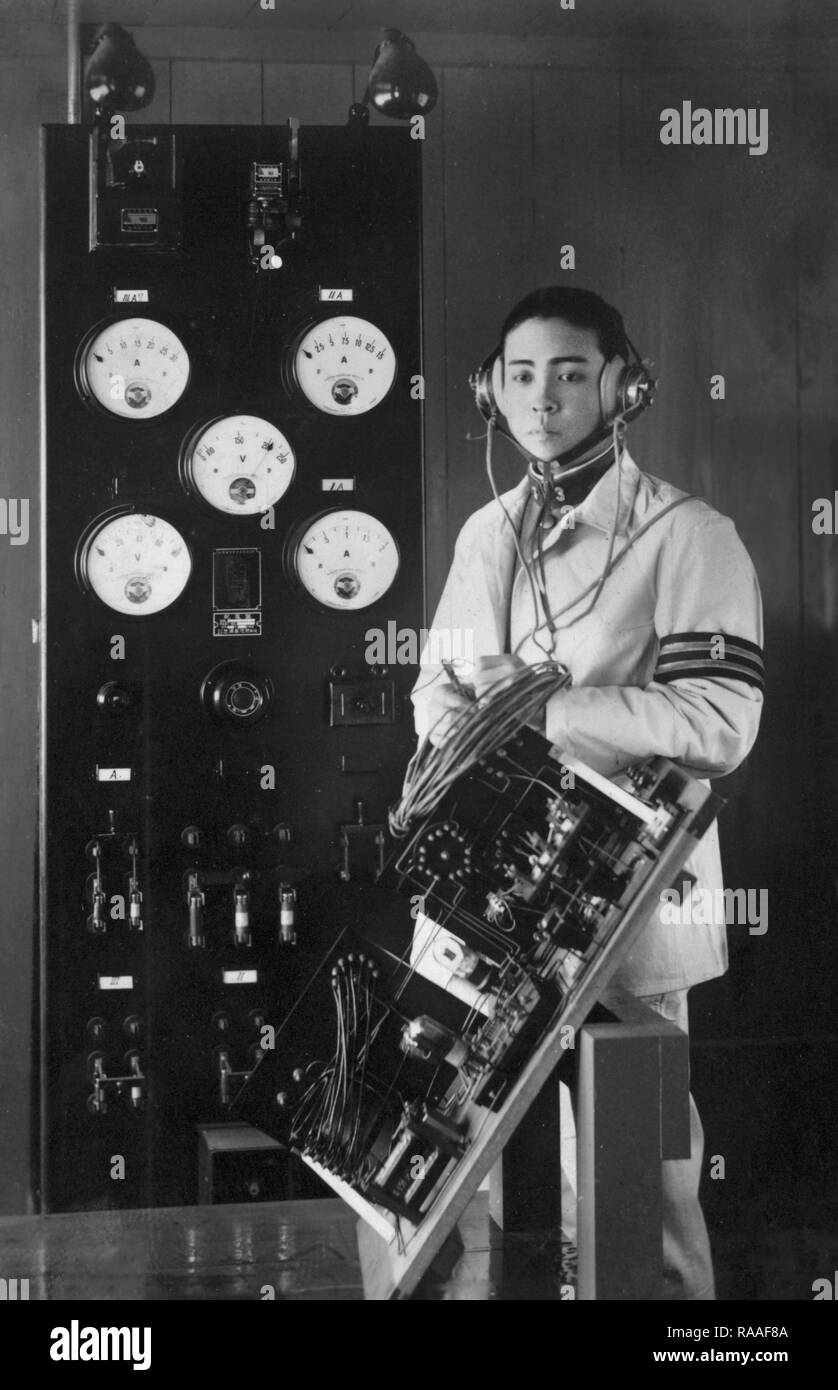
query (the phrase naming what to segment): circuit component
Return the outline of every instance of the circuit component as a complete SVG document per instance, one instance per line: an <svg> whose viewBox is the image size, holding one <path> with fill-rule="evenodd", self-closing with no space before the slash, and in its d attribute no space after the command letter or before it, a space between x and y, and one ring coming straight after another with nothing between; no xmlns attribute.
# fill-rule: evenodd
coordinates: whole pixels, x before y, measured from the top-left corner
<svg viewBox="0 0 838 1390"><path fill-rule="evenodd" d="M399 956L385 937L372 953L347 951L345 939L329 969L336 1017L330 1060L298 1062L293 1081L273 1087L291 1116L290 1144L365 1215L376 1209L419 1228L507 1105L535 1057L583 997L593 1003L592 980L604 983L672 877L672 863L682 864L721 802L665 758L650 759L625 788L575 762L571 771L545 739L528 727L521 727L449 779L434 803L430 770L420 768L391 821L406 833L378 882L412 898L415 925L410 943ZM477 711L465 736L473 747L496 710ZM417 781L425 813L407 816L403 806L418 805ZM372 968L377 953L383 969Z"/></svg>

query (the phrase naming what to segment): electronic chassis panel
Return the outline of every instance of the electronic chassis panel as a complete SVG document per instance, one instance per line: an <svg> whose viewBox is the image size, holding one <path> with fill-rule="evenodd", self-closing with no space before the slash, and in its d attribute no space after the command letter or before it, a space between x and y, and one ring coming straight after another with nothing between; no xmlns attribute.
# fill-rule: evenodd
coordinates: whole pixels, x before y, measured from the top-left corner
<svg viewBox="0 0 838 1390"><path fill-rule="evenodd" d="M722 804L716 794L663 758L648 759L613 781L562 755L528 725L546 696L568 684L567 673L546 662L523 671L505 688L466 709L440 749L422 745L408 772L402 799L390 812L390 829L399 841L382 879L411 897L415 930L406 948L371 921L360 921L326 956L277 1030L277 1049L263 1058L233 1099L235 1112L254 1117L289 1144L365 1218L360 1230L368 1298L404 1297L409 1294L559 1059L568 1028L578 1028Z"/></svg>

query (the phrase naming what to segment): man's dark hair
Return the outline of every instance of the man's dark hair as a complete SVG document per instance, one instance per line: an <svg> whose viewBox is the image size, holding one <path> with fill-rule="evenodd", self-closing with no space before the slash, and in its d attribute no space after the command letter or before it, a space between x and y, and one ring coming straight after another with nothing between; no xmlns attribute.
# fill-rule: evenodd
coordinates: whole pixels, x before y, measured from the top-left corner
<svg viewBox="0 0 838 1390"><path fill-rule="evenodd" d="M585 289L562 286L548 286L533 291L523 298L508 314L501 329L501 348L505 345L507 335L524 322L533 319L544 320L561 319L576 327L592 329L596 332L600 351L607 360L618 355L630 361L630 351L621 312L593 292Z"/></svg>

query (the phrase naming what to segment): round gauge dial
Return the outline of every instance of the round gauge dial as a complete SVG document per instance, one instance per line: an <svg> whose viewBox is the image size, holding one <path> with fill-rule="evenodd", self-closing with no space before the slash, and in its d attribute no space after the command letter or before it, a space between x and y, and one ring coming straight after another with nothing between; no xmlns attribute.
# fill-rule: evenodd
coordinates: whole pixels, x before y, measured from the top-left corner
<svg viewBox="0 0 838 1390"><path fill-rule="evenodd" d="M394 381L396 370L395 353L388 339L376 326L361 318L348 316L326 319L305 332L295 351L293 369L296 382L308 400L320 410L331 415L348 416L363 414L373 408L387 395Z"/></svg>
<svg viewBox="0 0 838 1390"><path fill-rule="evenodd" d="M161 323L146 318L129 318L116 321L93 333L83 344L79 356L79 376L83 392L116 416L132 419L150 419L162 414L174 406L186 390L190 373L189 356L183 344L174 332Z"/></svg>
<svg viewBox="0 0 838 1390"><path fill-rule="evenodd" d="M143 615L158 613L173 603L184 590L192 571L192 560L186 540L168 521L156 516L129 512L103 521L84 542L79 569L85 584L109 607L122 614Z"/></svg>
<svg viewBox="0 0 838 1390"><path fill-rule="evenodd" d="M295 460L293 449L281 431L264 419L251 415L234 415L218 419L200 428L187 444L184 454L183 469L186 481L209 503L219 511L233 515L251 515L264 512L284 495L294 476Z"/></svg>
<svg viewBox="0 0 838 1390"><path fill-rule="evenodd" d="M380 599L392 585L399 568L399 553L393 536L380 520L362 511L340 510L328 513L307 524L296 544L293 557L294 569L300 581L312 597L328 608L355 610L365 608Z"/></svg>

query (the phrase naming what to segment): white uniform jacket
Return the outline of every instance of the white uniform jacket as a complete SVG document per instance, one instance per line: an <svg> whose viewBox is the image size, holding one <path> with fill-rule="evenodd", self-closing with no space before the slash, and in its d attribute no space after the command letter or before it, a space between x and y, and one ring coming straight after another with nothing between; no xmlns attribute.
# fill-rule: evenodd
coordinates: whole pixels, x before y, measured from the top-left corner
<svg viewBox="0 0 838 1390"><path fill-rule="evenodd" d="M571 671L573 685L547 701L545 735L559 749L609 776L650 755L666 756L701 778L723 776L740 765L755 741L762 707L762 622L759 589L753 566L732 522L703 501L641 471L625 452L576 508L556 523L543 542L543 583L555 629L552 636L541 611L535 617L530 584L517 562L513 533L495 499L472 515L460 531L451 568L433 623L433 632L453 634L453 648L479 656L514 651L531 664L545 659L544 648ZM656 912L614 978L613 985L639 996L681 989L723 973L727 967L726 929L722 920L708 925L663 923ZM718 831L715 822L685 867L697 878L696 889L722 888ZM526 478L502 499L525 547L535 519ZM412 697L419 737L428 729L427 703L442 669L427 662L427 646ZM613 562L594 606L590 606L607 559L613 531Z"/></svg>

